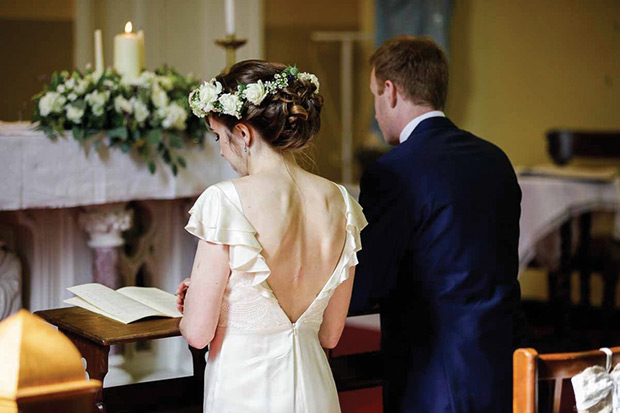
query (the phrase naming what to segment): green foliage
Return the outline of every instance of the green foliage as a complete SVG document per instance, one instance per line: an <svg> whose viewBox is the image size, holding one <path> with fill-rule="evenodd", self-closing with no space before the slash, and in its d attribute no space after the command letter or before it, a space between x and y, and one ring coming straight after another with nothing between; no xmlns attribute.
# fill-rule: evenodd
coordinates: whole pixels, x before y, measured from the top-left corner
<svg viewBox="0 0 620 413"><path fill-rule="evenodd" d="M74 140L90 145L97 152L102 144L112 148L117 147L124 153L136 152L152 174L156 171L156 158L161 159L176 176L179 167L187 168L187 161L174 153L197 144L202 145L206 129L205 123L192 115L187 98L190 92L200 84L195 77L182 75L173 68L165 66L152 72L145 71L136 79L123 78L113 69L98 75L93 70L53 73L47 86L32 98L35 103L35 110L31 121L37 129L53 140L69 131Z"/></svg>

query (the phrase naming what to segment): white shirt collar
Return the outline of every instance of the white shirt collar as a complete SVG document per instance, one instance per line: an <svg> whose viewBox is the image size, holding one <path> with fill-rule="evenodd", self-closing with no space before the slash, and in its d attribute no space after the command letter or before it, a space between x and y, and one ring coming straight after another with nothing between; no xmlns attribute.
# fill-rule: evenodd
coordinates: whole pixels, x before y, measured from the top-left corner
<svg viewBox="0 0 620 413"><path fill-rule="evenodd" d="M406 125L403 129L400 134L400 144L406 141L414 130L419 124L421 122L426 119L434 117L446 117L443 111L434 110L423 114L415 118Z"/></svg>

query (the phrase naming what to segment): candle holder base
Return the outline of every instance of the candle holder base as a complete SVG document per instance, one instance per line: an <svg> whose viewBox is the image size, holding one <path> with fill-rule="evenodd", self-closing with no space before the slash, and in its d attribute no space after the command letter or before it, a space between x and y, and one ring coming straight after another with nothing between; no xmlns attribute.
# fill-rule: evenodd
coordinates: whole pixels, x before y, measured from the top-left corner
<svg viewBox="0 0 620 413"><path fill-rule="evenodd" d="M223 73L228 73L230 69L236 62L236 50L241 47L247 43L247 39L240 39L236 38L234 34L228 35L223 39L216 39L215 44L221 47L226 50L226 63L227 65Z"/></svg>

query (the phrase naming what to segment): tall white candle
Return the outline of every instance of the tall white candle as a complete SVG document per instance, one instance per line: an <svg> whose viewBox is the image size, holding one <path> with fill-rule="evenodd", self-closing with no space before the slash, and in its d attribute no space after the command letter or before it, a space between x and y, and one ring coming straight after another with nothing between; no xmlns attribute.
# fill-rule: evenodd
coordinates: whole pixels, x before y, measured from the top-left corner
<svg viewBox="0 0 620 413"><path fill-rule="evenodd" d="M235 15L234 0L226 0L225 5L225 9L226 35L233 35L235 32Z"/></svg>
<svg viewBox="0 0 620 413"><path fill-rule="evenodd" d="M114 41L114 66L117 71L123 75L130 77L137 77L139 74L141 69L140 60L140 40L137 34L132 33L132 27L131 22L128 22L125 27L125 33L116 35Z"/></svg>
<svg viewBox="0 0 620 413"><path fill-rule="evenodd" d="M143 30L139 30L137 33L139 40L139 58L140 70L144 69L146 67L145 62L145 53L144 38L144 34Z"/></svg>
<svg viewBox="0 0 620 413"><path fill-rule="evenodd" d="M102 74L104 70L104 64L102 44L102 30L98 29L94 31L95 47L95 70L98 75Z"/></svg>

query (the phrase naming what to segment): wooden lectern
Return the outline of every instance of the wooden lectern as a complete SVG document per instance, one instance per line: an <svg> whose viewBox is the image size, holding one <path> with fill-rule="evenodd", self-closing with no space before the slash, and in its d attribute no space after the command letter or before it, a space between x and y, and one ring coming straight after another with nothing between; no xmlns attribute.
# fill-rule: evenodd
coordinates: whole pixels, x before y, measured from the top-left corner
<svg viewBox="0 0 620 413"><path fill-rule="evenodd" d="M20 310L18 313L0 323L0 393L0 412L59 412L68 413L95 412L95 397L101 391L102 382L97 380L86 380L80 354L67 338L38 318L25 310Z"/></svg>

